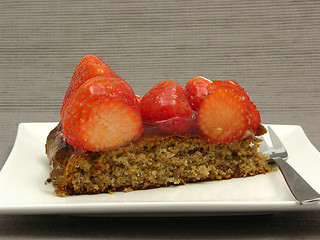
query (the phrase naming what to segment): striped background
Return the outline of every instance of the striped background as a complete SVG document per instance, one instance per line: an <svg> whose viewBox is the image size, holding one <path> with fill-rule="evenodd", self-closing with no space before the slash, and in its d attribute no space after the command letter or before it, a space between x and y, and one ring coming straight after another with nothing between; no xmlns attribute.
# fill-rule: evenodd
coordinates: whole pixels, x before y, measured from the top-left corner
<svg viewBox="0 0 320 240"><path fill-rule="evenodd" d="M301 125L312 143L320 150L320 16L320 0L254 0L191 0L99 1L0 0L0 170L14 145L18 123L23 122L44 122L59 121L59 113L63 97L75 67L83 55L90 53L98 55L132 86L137 94L142 95L158 82L165 79L172 79L183 85L192 77L199 75L212 79L234 79L248 90L250 96L259 108L264 123ZM247 238L272 239L284 238L301 239L315 239L319 237L319 211L301 212L250 216L234 216L191 218L93 218L62 216L0 216L0 238L72 238L93 238L98 237L117 238L210 239L214 237L225 239Z"/></svg>
<svg viewBox="0 0 320 240"><path fill-rule="evenodd" d="M259 108L264 123L301 125L314 145L320 150L320 90L320 1L312 1L197 1L34 1L0 1L0 133L0 169L4 163L14 143L18 123L23 122L59 121L59 112L64 94L75 67L83 55L90 53L98 55L132 86L136 93L142 95L158 82L165 79L172 79L183 85L192 77L201 75L211 79L232 79L237 81L248 90L250 96Z"/></svg>

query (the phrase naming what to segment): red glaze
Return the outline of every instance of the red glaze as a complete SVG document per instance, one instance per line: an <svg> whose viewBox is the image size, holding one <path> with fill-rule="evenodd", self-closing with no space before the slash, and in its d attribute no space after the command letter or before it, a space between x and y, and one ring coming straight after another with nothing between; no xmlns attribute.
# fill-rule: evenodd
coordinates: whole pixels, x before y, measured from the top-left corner
<svg viewBox="0 0 320 240"><path fill-rule="evenodd" d="M192 109L184 93L183 88L179 84L175 82L170 80L166 80L159 83L150 90L141 100L140 105L143 122L154 127L158 128L160 132L167 134L183 134L191 132L194 130L195 126L194 122L195 118L195 113Z"/></svg>

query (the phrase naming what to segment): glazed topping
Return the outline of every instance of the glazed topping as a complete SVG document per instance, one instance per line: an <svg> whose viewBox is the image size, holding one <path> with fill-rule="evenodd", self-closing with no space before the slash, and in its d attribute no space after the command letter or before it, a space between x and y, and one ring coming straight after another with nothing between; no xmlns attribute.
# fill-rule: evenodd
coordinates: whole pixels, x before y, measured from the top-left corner
<svg viewBox="0 0 320 240"><path fill-rule="evenodd" d="M170 80L162 81L154 86L151 90L142 97L136 95L130 86L97 57L92 55L87 55L80 62L76 68L65 96L61 111L61 133L66 142L76 149L94 151L98 151L127 145L143 136L156 135L199 134L209 141L216 143L228 143L245 137L250 133L255 134L260 125L261 120L259 112L254 104L250 100L244 89L237 83L231 80L225 81L218 80L212 81L203 77L196 77L188 81L184 89L177 83Z"/></svg>
<svg viewBox="0 0 320 240"><path fill-rule="evenodd" d="M182 87L177 83L173 81L166 80L161 82L156 85L141 99L140 106L142 118L144 123L149 126L153 126L154 128L158 129L159 133L170 135L173 134L184 134L192 132L195 128L195 111L191 107L188 100L185 95Z"/></svg>
<svg viewBox="0 0 320 240"><path fill-rule="evenodd" d="M143 129L138 101L132 89L122 80L115 78L110 78L99 76L89 80L76 90L64 107L61 113L61 131L67 143L78 149L94 151L99 151L105 149L121 146L127 144L140 137Z"/></svg>

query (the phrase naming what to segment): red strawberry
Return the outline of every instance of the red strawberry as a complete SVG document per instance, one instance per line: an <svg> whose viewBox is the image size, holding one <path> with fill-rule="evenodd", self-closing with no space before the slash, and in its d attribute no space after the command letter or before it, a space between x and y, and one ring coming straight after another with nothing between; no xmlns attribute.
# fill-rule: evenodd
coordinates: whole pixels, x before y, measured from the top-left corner
<svg viewBox="0 0 320 240"><path fill-rule="evenodd" d="M214 90L206 99L201 106L199 110L197 121L198 128L201 134L207 139L215 143L229 143L234 140L238 140L242 138L248 129L249 123L248 114L248 110L246 102L241 96L244 94L230 87L219 87Z"/></svg>
<svg viewBox="0 0 320 240"><path fill-rule="evenodd" d="M234 81L230 80L226 81L216 80L212 82L212 88L214 89L222 86L231 87L240 92L242 94L237 94L246 102L249 113L248 118L249 116L249 129L255 132L258 128L261 122L260 114L255 105L251 102L249 97L246 92L239 84Z"/></svg>
<svg viewBox="0 0 320 240"><path fill-rule="evenodd" d="M186 95L190 103L190 104L194 110L199 110L200 107L202 103L211 92L217 88L223 86L230 87L235 89L243 93L245 98L249 99L245 91L239 84L232 80L226 80L224 81L220 80L216 80L212 81L203 77L196 77L190 80L189 80L184 89Z"/></svg>
<svg viewBox="0 0 320 240"><path fill-rule="evenodd" d="M234 91L245 103L247 107L248 111L249 126L248 128L254 132L257 130L261 122L260 114L257 108L249 98L245 91L240 86L240 91ZM235 87L234 89L236 89Z"/></svg>
<svg viewBox="0 0 320 240"><path fill-rule="evenodd" d="M257 130L261 123L261 119L260 114L256 106L250 101L248 101L247 104L248 109L249 113L249 129L250 129L255 132Z"/></svg>
<svg viewBox="0 0 320 240"><path fill-rule="evenodd" d="M209 90L210 92L219 87L230 87L235 89L244 94L245 98L249 99L246 92L245 92L244 88L243 88L236 82L232 80L213 80L211 86Z"/></svg>
<svg viewBox="0 0 320 240"><path fill-rule="evenodd" d="M74 72L64 98L61 110L61 112L65 105L76 90L83 84L88 80L94 77L99 76L103 76L122 79L107 65L101 59L94 55L85 55L81 60L77 66Z"/></svg>
<svg viewBox="0 0 320 240"><path fill-rule="evenodd" d="M199 110L200 106L206 97L208 96L212 83L210 80L200 76L192 79L188 81L184 89L185 94L187 97L191 106L194 110Z"/></svg>
<svg viewBox="0 0 320 240"><path fill-rule="evenodd" d="M181 134L188 133L193 131L195 127L195 113L192 109L185 95L182 87L177 83L173 81L167 80L159 83L150 90L141 100L140 105L142 118L145 124L156 128L165 134Z"/></svg>
<svg viewBox="0 0 320 240"><path fill-rule="evenodd" d="M89 80L77 89L65 106L61 114L61 121L62 127L61 131L67 143L76 148L83 150L96 151L125 145L138 138L142 133L142 122L137 100L134 92L125 82L116 78L108 78L103 76L99 76Z"/></svg>

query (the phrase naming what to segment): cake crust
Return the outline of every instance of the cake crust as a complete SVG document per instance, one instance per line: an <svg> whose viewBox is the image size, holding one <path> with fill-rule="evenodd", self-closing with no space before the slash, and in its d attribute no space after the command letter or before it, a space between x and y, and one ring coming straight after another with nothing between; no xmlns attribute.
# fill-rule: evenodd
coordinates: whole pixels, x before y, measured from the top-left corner
<svg viewBox="0 0 320 240"><path fill-rule="evenodd" d="M78 152L65 142L60 132L60 124L48 134L46 145L46 153L50 161L52 171L46 183L53 183L56 188L56 194L60 196L84 194L111 193L117 191L127 191L147 189L173 185L179 185L192 182L227 179L264 174L271 170L267 156L257 151L261 140L256 137L265 133L265 128L261 125L256 132L255 136L251 135L244 139L227 144L212 144L199 135L156 136L144 138L127 146L98 152Z"/></svg>

